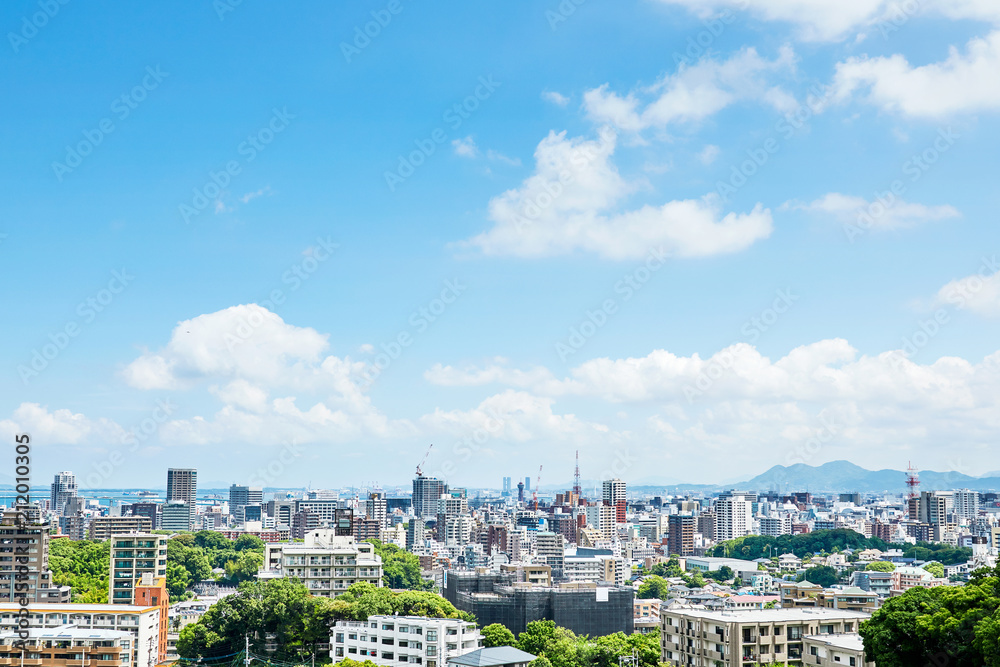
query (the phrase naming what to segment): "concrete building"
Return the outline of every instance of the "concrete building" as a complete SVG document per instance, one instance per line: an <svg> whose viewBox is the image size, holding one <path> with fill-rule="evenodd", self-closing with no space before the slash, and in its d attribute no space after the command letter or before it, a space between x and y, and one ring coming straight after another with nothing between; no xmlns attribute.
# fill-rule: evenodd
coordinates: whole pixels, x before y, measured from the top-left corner
<svg viewBox="0 0 1000 667"><path fill-rule="evenodd" d="M564 535L552 532L543 531L536 534L536 554L541 564L547 565L551 568L553 577L557 579L563 577L565 546L565 540Z"/></svg>
<svg viewBox="0 0 1000 667"><path fill-rule="evenodd" d="M711 611L699 609L661 609L661 661L669 665L691 667L742 667L748 664L768 664L774 662L804 665L805 637L812 635L826 635L856 633L860 624L870 616L861 612L827 609L766 609L735 611Z"/></svg>
<svg viewBox="0 0 1000 667"><path fill-rule="evenodd" d="M43 603L30 606L28 626L38 631L62 630L70 627L82 630L126 632L131 636L132 657L130 663L136 667L157 667L160 624L160 611L158 607L141 607L129 605L83 604L71 603L61 604ZM0 603L0 632L7 632L15 629L19 621L19 603ZM74 663L68 662L65 667L74 667Z"/></svg>
<svg viewBox="0 0 1000 667"><path fill-rule="evenodd" d="M132 517L145 517L149 519L151 523L151 530L155 530L159 529L159 515L160 509L158 503L139 502L141 503L134 503L129 506L129 511Z"/></svg>
<svg viewBox="0 0 1000 667"><path fill-rule="evenodd" d="M304 543L266 544L264 566L258 578L296 577L308 588L311 594L326 597L335 597L354 583L365 581L382 587L382 561L370 543L356 542L352 536L337 536L332 529L317 529L306 534Z"/></svg>
<svg viewBox="0 0 1000 667"><path fill-rule="evenodd" d="M760 534L763 536L777 537L783 535L790 535L792 532L792 523L790 515L765 516L760 519Z"/></svg>
<svg viewBox="0 0 1000 667"><path fill-rule="evenodd" d="M862 638L856 632L846 634L820 635L811 635L804 637L803 646L805 657L803 663L810 665L814 665L818 667L876 667L876 662L865 661Z"/></svg>
<svg viewBox="0 0 1000 667"><path fill-rule="evenodd" d="M186 503L189 514L188 526L183 530L189 530L193 528L196 511L197 489L197 471L193 469L181 469L169 468L167 476L167 501L182 501ZM166 528L170 531L174 528Z"/></svg>
<svg viewBox="0 0 1000 667"><path fill-rule="evenodd" d="M978 492L965 489L953 491L953 496L954 512L957 517L968 520L974 519L978 516L980 505Z"/></svg>
<svg viewBox="0 0 1000 667"><path fill-rule="evenodd" d="M169 593L167 588L166 577L156 577L150 572L144 572L136 582L134 590L133 605L144 608L149 607L156 607L160 610L159 621L159 632L157 644L158 654L158 662L163 662L167 657L167 641L169 626Z"/></svg>
<svg viewBox="0 0 1000 667"><path fill-rule="evenodd" d="M237 516L238 510L243 507L250 505L263 505L263 491L262 487L254 487L234 484L230 486L229 495L229 513L233 516Z"/></svg>
<svg viewBox="0 0 1000 667"><path fill-rule="evenodd" d="M368 498L365 502L365 516L370 520L377 522L380 528L387 526L387 500L384 492L379 491L370 493Z"/></svg>
<svg viewBox="0 0 1000 667"><path fill-rule="evenodd" d="M602 539L614 539L616 533L617 515L617 509L613 506L602 504L586 506L585 511L587 524L592 527L600 533Z"/></svg>
<svg viewBox="0 0 1000 667"><path fill-rule="evenodd" d="M77 482L74 474L69 471L63 471L55 474L53 482L50 487L50 510L58 515L63 514L66 504L72 499L77 497L78 489Z"/></svg>
<svg viewBox="0 0 1000 667"><path fill-rule="evenodd" d="M756 499L756 494L732 492L725 492L718 497L715 506L716 523L715 528L717 541L731 540L751 534L753 527L753 517L752 506Z"/></svg>
<svg viewBox="0 0 1000 667"><path fill-rule="evenodd" d="M39 522L40 513L37 507L32 506L26 509L27 516L18 514L16 510L5 510L0 521L0 602L13 602L24 596L29 602L69 603L71 591L69 586L58 587L53 583L49 565L49 522ZM24 567L28 568L26 573L17 569ZM27 589L20 588L26 584Z"/></svg>
<svg viewBox="0 0 1000 667"><path fill-rule="evenodd" d="M414 513L417 517L428 518L434 518L437 512L439 499L448 492L447 484L437 478L424 476L422 474L413 479L412 505Z"/></svg>
<svg viewBox="0 0 1000 667"><path fill-rule="evenodd" d="M627 492L626 483L620 479L616 479L604 480L602 484L602 500L604 504L615 508L615 519L616 523L624 523L626 520L626 498Z"/></svg>
<svg viewBox="0 0 1000 667"><path fill-rule="evenodd" d="M409 616L371 616L365 621L339 621L331 628L331 659L335 664L346 658L358 661L370 660L377 665L394 667L400 663L419 664L428 667L444 666L453 658L475 651L482 646L482 639L476 624L456 619L446 619Z"/></svg>
<svg viewBox="0 0 1000 667"><path fill-rule="evenodd" d="M105 517L96 517L91 520L88 530L88 538L92 540L103 541L111 539L113 535L126 533L151 531L153 527L148 517L119 516L115 517L107 516Z"/></svg>
<svg viewBox="0 0 1000 667"><path fill-rule="evenodd" d="M67 627L54 629L27 629L28 637L23 639L13 630L0 630L0 665L14 667L24 664L39 667L70 667L77 664L95 664L104 667L133 667L132 659L133 655L132 635L125 631L82 629ZM14 642L24 641L25 649L14 648Z"/></svg>
<svg viewBox="0 0 1000 667"><path fill-rule="evenodd" d="M171 500L163 504L161 508L160 522L162 530L173 531L186 531L192 529L193 514L191 506L186 502L179 500Z"/></svg>
<svg viewBox="0 0 1000 667"><path fill-rule="evenodd" d="M601 636L622 632L632 634L634 630L633 605L635 588L600 586L591 583L567 584L549 588L515 585L514 574L484 571L462 572L445 570L442 595L459 609L474 614L482 627L495 623L501 623L516 634L524 631L528 622L536 620L552 620L559 626L568 628L578 635Z"/></svg>
<svg viewBox="0 0 1000 667"><path fill-rule="evenodd" d="M879 597L877 593L870 591L866 591L858 587L850 587L842 589L825 589L818 585L807 581L801 582L779 582L782 609L805 608L820 608L843 609L871 613L879 607Z"/></svg>
<svg viewBox="0 0 1000 667"><path fill-rule="evenodd" d="M156 579L166 577L167 563L167 536L145 533L128 533L111 536L111 575L109 579L109 603L117 605L133 605L136 584L146 572Z"/></svg>
<svg viewBox="0 0 1000 667"><path fill-rule="evenodd" d="M694 553L694 536L697 526L697 522L694 516L688 515L669 515L668 520L668 546L670 555L689 556Z"/></svg>

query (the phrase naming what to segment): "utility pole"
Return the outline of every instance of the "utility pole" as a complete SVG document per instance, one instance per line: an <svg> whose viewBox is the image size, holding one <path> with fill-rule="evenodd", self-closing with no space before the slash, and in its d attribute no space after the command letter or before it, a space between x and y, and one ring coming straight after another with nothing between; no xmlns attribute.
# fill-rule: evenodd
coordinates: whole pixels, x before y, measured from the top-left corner
<svg viewBox="0 0 1000 667"><path fill-rule="evenodd" d="M248 667L250 663L249 642L248 633L245 636L245 654L244 663L246 667Z"/></svg>

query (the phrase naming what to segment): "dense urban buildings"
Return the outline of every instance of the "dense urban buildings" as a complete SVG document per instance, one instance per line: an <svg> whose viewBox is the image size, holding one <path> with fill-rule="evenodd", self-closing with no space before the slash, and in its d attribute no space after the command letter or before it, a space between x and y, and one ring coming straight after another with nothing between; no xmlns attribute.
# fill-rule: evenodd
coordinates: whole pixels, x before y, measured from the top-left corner
<svg viewBox="0 0 1000 667"><path fill-rule="evenodd" d="M40 514L36 508L26 510L27 515L20 515L14 510L4 510L0 524L0 602L12 602L22 597L32 602L64 603L70 600L70 587L54 585L49 567L49 522L40 521Z"/></svg>

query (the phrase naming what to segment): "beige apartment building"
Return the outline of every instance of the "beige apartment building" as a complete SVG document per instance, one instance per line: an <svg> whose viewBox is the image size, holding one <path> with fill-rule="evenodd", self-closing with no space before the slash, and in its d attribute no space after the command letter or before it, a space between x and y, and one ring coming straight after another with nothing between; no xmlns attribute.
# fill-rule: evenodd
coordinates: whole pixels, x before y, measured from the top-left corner
<svg viewBox="0 0 1000 667"><path fill-rule="evenodd" d="M88 538L92 540L103 541L110 539L114 535L125 533L149 532L153 529L152 522L148 517L140 516L105 516L103 517L96 517L91 520L88 530Z"/></svg>
<svg viewBox="0 0 1000 667"><path fill-rule="evenodd" d="M375 553L372 543L356 542L352 536L336 536L334 529L318 529L305 534L304 543L289 543L267 544L265 548L265 561L257 579L269 579L285 577L294 577L300 580L314 596L336 597L354 583L364 581L382 587L382 558Z"/></svg>
<svg viewBox="0 0 1000 667"><path fill-rule="evenodd" d="M858 631L861 622L870 617L867 613L845 610L818 608L723 611L710 611L702 609L661 609L661 660L668 665L690 667L748 667L755 665L767 665L773 662L785 663L790 667L803 667L817 664L815 659L807 660L806 637L850 634Z"/></svg>
<svg viewBox="0 0 1000 667"><path fill-rule="evenodd" d="M879 606L877 594L857 587L849 587L841 589L827 589L807 581L801 582L783 582L779 584L782 608L820 608L843 609L870 613L876 610Z"/></svg>
<svg viewBox="0 0 1000 667"><path fill-rule="evenodd" d="M860 635L852 633L850 634L814 636L805 636L803 644L805 657L804 664L819 667L876 667L875 662L865 662L863 644Z"/></svg>

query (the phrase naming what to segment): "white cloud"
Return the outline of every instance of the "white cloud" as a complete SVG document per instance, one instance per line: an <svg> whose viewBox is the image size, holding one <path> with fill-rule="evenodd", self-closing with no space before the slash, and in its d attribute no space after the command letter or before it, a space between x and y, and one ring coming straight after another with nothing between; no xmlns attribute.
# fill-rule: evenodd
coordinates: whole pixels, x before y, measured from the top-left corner
<svg viewBox="0 0 1000 667"><path fill-rule="evenodd" d="M995 22L1000 20L1000 8L994 0L918 0L910 3L897 0L659 0L665 4L682 6L702 17L711 20L715 33L733 21L720 21L714 15L723 10L746 10L757 19L790 23L797 27L797 37L804 41L841 41L868 26L877 26L883 21L882 27L889 35L901 23L918 14L940 15L952 20L967 19Z"/></svg>
<svg viewBox="0 0 1000 667"><path fill-rule="evenodd" d="M853 58L838 64L833 86L836 98L842 101L863 90L869 102L884 109L919 118L939 118L958 113L1000 110L1000 29L984 37L970 40L963 53L952 46L948 57L940 62L914 67L901 55L872 58L863 57Z"/></svg>
<svg viewBox="0 0 1000 667"><path fill-rule="evenodd" d="M9 419L0 421L0 431L12 443L14 434L28 433L35 442L50 445L68 444L73 445L86 444L100 446L121 443L126 431L115 422L106 418L91 419L82 414L73 412L67 409L52 410L37 403L24 402L17 407Z"/></svg>
<svg viewBox="0 0 1000 667"><path fill-rule="evenodd" d="M943 286L938 292L934 300L935 306L953 306L959 309L970 311L982 316L993 318L1000 317L1000 273L994 268L994 273L983 272L952 281Z"/></svg>
<svg viewBox="0 0 1000 667"><path fill-rule="evenodd" d="M263 196L272 194L271 188L269 185L256 191L246 193L239 198L241 202L245 204L254 199Z"/></svg>
<svg viewBox="0 0 1000 667"><path fill-rule="evenodd" d="M487 254L538 257L566 254L576 251L591 252L610 259L632 259L644 257L653 249L678 257L695 257L737 252L770 235L772 228L771 213L758 204L750 213L722 213L715 198L673 201L660 205L619 212L612 211L615 204L638 188L638 184L625 181L611 160L617 137L608 129L598 140L568 139L565 132L558 134L551 132L535 150L536 170L518 187L490 200L489 215L495 226L465 243Z"/></svg>
<svg viewBox="0 0 1000 667"><path fill-rule="evenodd" d="M795 55L789 47L782 47L776 60L768 60L759 56L754 48L746 48L728 60L720 62L707 58L689 66L682 63L675 74L665 76L650 87L627 93L624 97L610 90L607 83L584 94L584 106L591 119L602 124L606 123L627 132L640 132L648 128L663 129L674 124L697 122L739 101L760 99L783 113L798 107L793 97L767 80L776 73L789 72L794 69ZM647 98L653 98L647 103L642 100Z"/></svg>
<svg viewBox="0 0 1000 667"><path fill-rule="evenodd" d="M487 158L492 161L497 161L505 164L509 166L521 166L521 160L518 158L512 158L492 149L489 149L486 154Z"/></svg>
<svg viewBox="0 0 1000 667"><path fill-rule="evenodd" d="M555 91L544 91L541 95L543 99L558 106L565 107L570 102L569 98Z"/></svg>
<svg viewBox="0 0 1000 667"><path fill-rule="evenodd" d="M455 154L461 157L472 158L476 157L479 153L479 149L471 135L463 138L453 140L452 144Z"/></svg>
<svg viewBox="0 0 1000 667"><path fill-rule="evenodd" d="M709 144L705 146L703 150L698 155L698 159L705 165L711 165L717 158L721 152L718 146Z"/></svg>
<svg viewBox="0 0 1000 667"><path fill-rule="evenodd" d="M921 223L955 218L960 216L960 212L950 205L929 206L908 202L895 198L870 202L861 197L842 194L833 192L826 195L808 204L793 202L787 203L782 207L827 215L842 225L854 225L864 230L893 230L911 227Z"/></svg>

